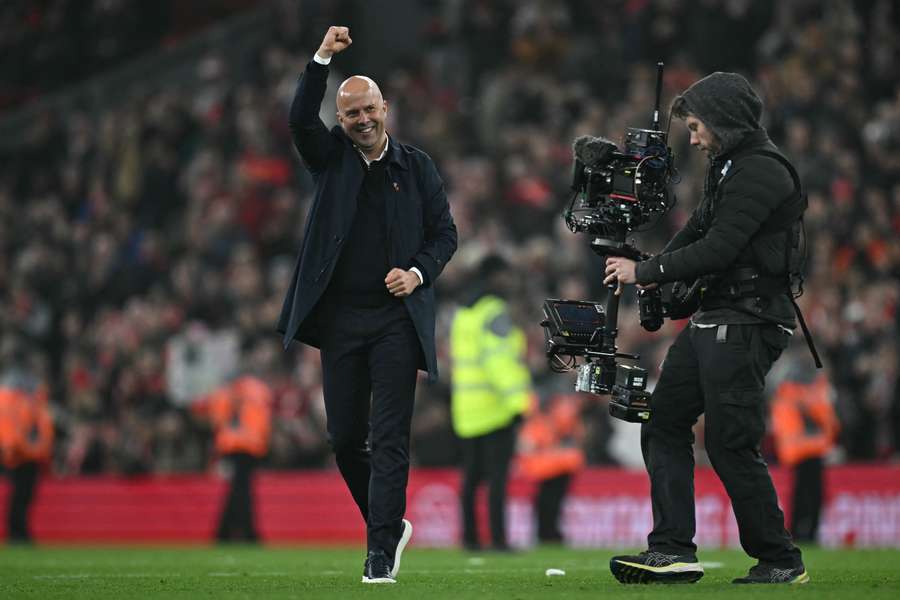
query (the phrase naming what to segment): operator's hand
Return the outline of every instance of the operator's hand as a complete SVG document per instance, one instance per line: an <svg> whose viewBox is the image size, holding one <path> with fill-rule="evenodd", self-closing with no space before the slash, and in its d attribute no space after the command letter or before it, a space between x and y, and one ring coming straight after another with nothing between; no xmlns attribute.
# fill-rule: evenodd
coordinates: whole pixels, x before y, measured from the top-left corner
<svg viewBox="0 0 900 600"><path fill-rule="evenodd" d="M398 268L394 268L390 270L385 279L386 286L389 292L396 297L402 297L409 296L420 283L418 277L414 272L405 270Z"/></svg>
<svg viewBox="0 0 900 600"><path fill-rule="evenodd" d="M335 54L340 53L353 43L349 35L349 28L341 26L331 26L326 33L317 53L322 58L329 58Z"/></svg>
<svg viewBox="0 0 900 600"><path fill-rule="evenodd" d="M604 285L608 285L617 280L617 290L614 292L616 296L621 295L624 284L632 284L636 283L636 274L635 272L636 262L627 258L619 257L608 257L606 263Z"/></svg>

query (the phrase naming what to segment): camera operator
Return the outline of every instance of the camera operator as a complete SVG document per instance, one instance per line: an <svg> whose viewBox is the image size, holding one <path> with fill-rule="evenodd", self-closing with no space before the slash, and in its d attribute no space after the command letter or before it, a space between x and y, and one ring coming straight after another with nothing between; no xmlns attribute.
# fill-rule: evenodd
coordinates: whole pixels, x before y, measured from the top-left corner
<svg viewBox="0 0 900 600"><path fill-rule="evenodd" d="M613 557L609 566L622 583L698 581L704 572L696 557L692 426L704 412L707 453L731 500L743 549L760 562L733 583L804 583L809 580L799 550L788 535L768 469L758 450L765 428L764 383L767 372L789 342L795 322L789 286L790 254L798 245L799 221L805 207L795 170L778 151L759 122L763 103L746 79L737 74L716 72L696 82L673 101L672 114L684 121L690 133L690 144L709 156L703 201L661 254L638 263L621 257L607 258L605 283L618 282L617 295L626 283L650 288L662 283L702 279L699 309L668 351L651 402L653 417L641 427L642 452L650 478L654 527L648 538L648 550L638 555Z"/></svg>

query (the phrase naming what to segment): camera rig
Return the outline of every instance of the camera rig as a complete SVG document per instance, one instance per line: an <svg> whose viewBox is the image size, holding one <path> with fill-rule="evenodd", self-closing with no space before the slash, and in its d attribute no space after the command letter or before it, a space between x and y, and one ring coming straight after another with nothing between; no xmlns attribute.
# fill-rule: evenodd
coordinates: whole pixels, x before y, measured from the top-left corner
<svg viewBox="0 0 900 600"><path fill-rule="evenodd" d="M617 363L616 358L639 359L638 355L618 352L615 344L618 298L610 290L605 305L588 301L548 299L544 302L543 309L545 318L542 323L545 333L547 353L551 369L561 373L576 369L577 375L575 387L577 391L611 395L609 410L612 416L631 422L644 422L650 419L649 394L646 390L646 370L636 366ZM577 357L584 357L585 363L576 366Z"/></svg>
<svg viewBox="0 0 900 600"><path fill-rule="evenodd" d="M651 129L627 128L623 152L612 142L603 138L586 136L577 139L574 144L573 195L563 218L572 232L591 235L590 247L599 256L620 256L639 261L649 257L626 240L627 234L653 224L675 204L669 185L678 181L673 152L667 145L668 131L660 130L659 111L664 63L657 63L656 98ZM546 352L552 371L563 372L577 370L576 391L611 395L609 410L612 416L631 422L647 422L650 416L649 394L646 390L646 370L634 365L619 364L616 359L638 360L639 355L619 352L616 345L619 296L614 294L617 284L608 285L604 303L580 300L547 299L543 305ZM642 326L651 330L651 320L658 318L657 330L661 325L664 312L657 289L647 296L642 289L639 299ZM644 307L659 312L650 315L645 325ZM585 360L580 366L577 361L579 356Z"/></svg>

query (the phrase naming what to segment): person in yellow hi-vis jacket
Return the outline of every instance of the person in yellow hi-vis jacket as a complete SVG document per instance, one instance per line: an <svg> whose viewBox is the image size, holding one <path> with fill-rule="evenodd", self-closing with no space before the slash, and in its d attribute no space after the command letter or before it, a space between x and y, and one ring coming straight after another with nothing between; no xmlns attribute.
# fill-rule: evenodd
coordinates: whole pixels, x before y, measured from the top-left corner
<svg viewBox="0 0 900 600"><path fill-rule="evenodd" d="M475 496L478 485L483 481L487 482L492 549L501 551L508 550L505 521L505 505L508 474L516 442L518 425L531 400L532 392L531 377L525 363L526 338L523 332L513 324L507 303L503 298L506 280L511 275L508 263L499 256L485 257L478 269L478 288L470 295L470 302L460 308L455 315L451 326L452 398L451 412L454 431L461 441L463 457L463 479L461 493L463 525L462 539L464 547L471 550L480 549L475 508Z"/></svg>

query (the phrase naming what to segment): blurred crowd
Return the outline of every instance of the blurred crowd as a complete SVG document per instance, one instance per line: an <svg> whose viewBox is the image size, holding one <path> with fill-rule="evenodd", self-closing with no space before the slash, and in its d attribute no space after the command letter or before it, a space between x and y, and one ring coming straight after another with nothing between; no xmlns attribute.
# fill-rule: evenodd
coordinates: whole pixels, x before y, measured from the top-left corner
<svg viewBox="0 0 900 600"><path fill-rule="evenodd" d="M450 320L482 256L503 255L520 275L512 310L529 339L528 362L542 403L572 391L573 377L549 372L544 356L540 306L546 297L603 299L601 259L592 255L587 238L569 233L560 215L569 195L572 139L585 133L620 139L626 126L650 126L657 59L665 59L664 103L710 70L733 70L746 74L766 100L765 123L772 138L796 163L810 195L806 223L809 257L802 308L827 366L841 425L838 459L884 460L898 457L900 414L897 379L900 278L900 87L897 69L900 10L892 1L630 0L600 3L578 0L432 0L414 25L420 52L372 71L390 105L388 132L430 153L443 176L460 237L459 250L438 282L440 384L420 383L413 427L413 461L420 465L455 465L458 450L450 428L447 338ZM53 470L60 474L203 471L212 458L210 426L195 417L190 406L235 376L253 374L272 388L272 424L266 466L274 469L329 466L317 351L297 344L285 352L274 329L312 195L312 181L295 155L287 127L287 111L297 79L329 24L346 24L354 2L274 1L271 37L238 65L211 54L199 58L190 86L147 80L135 99L44 114L21 134L22 144L0 161L0 357L27 351L31 371L46 384L56 433ZM706 159L689 148L683 125L675 120L670 138L681 175L677 205L655 229L635 235L639 248L658 252L699 202ZM603 397L583 402L584 444L589 463L633 463L615 437L634 433L611 423ZM619 317L619 349L642 354L641 364L653 372L682 321L651 334L640 329L633 295L625 295ZM329 94L366 56L369 66L380 48L353 47L333 63ZM0 39L20 54L33 46L27 37ZM322 118L334 124L333 95L323 102ZM811 362L809 355L793 350L782 363Z"/></svg>
<svg viewBox="0 0 900 600"><path fill-rule="evenodd" d="M138 0L4 0L0 8L0 110L17 106L83 80L88 77L183 37L207 24L253 4L253 0L192 0L188 3L165 0L144 1Z"/></svg>

